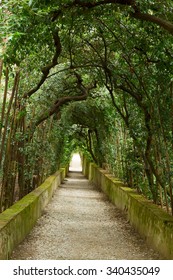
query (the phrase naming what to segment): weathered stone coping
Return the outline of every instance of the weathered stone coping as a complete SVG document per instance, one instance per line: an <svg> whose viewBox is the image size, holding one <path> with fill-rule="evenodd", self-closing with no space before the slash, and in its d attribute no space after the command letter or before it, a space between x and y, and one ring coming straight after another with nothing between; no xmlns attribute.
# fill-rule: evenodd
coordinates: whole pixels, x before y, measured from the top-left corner
<svg viewBox="0 0 173 280"><path fill-rule="evenodd" d="M35 224L37 220L41 215L43 210L48 203L50 201L55 190L60 184L66 176L67 168L62 168L44 181L40 186L17 202L12 206L0 214L0 260L4 260L9 259L10 256L15 247L22 241L31 230Z"/></svg>
<svg viewBox="0 0 173 280"><path fill-rule="evenodd" d="M83 164L84 175L86 175L90 181L94 183L96 186L101 188L103 192L105 192L109 198L117 207L125 212L129 221L150 246L159 252L164 259L173 259L173 217L168 214L162 209L148 200L143 196L139 194L135 190L128 187L119 180L112 175L107 173L106 171L98 167L92 163L88 163L85 158Z"/></svg>

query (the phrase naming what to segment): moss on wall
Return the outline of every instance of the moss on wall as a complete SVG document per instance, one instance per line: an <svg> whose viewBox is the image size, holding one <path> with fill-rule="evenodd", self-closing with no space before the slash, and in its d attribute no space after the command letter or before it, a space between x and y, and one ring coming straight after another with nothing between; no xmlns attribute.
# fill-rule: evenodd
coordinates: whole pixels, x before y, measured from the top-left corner
<svg viewBox="0 0 173 280"><path fill-rule="evenodd" d="M67 172L67 168L63 168L57 172L53 175L46 179L45 182L36 189L24 197L16 203L11 207L0 214L0 260L8 259L14 249L26 236L31 230L35 224L37 220L41 215L44 208L52 198L53 193L55 190L65 178Z"/></svg>
<svg viewBox="0 0 173 280"><path fill-rule="evenodd" d="M96 186L101 188L103 192L107 194L112 203L114 203L117 207L125 212L129 221L140 234L144 238L145 238L148 244L159 252L166 259L173 259L173 217L168 214L143 196L138 194L134 189L130 189L124 184L112 175L107 173L105 170L99 168L93 164L85 163L86 169L88 165L88 170L85 169L85 174Z"/></svg>

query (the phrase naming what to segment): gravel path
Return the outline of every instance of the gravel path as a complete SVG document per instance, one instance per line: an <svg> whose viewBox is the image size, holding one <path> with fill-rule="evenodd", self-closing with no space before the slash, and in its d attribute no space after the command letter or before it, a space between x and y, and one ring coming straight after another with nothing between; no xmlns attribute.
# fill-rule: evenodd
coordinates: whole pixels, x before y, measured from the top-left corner
<svg viewBox="0 0 173 280"><path fill-rule="evenodd" d="M126 220L124 215L113 205L107 200L106 196L88 182L80 172L70 171L63 184L57 189L51 202L46 208L43 214L32 231L13 253L11 259L36 260L42 259L67 260L85 259L89 260L96 259L108 260L115 259L124 259L128 260L139 259L160 259L158 254L148 247Z"/></svg>

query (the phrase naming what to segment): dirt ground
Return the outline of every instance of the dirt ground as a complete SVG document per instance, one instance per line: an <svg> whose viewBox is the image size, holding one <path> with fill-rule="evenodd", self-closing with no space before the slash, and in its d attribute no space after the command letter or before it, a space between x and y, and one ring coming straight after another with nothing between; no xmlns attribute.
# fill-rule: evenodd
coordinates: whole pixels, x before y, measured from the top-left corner
<svg viewBox="0 0 173 280"><path fill-rule="evenodd" d="M71 166L69 174L62 185L57 189L51 202L46 208L43 214L32 231L20 245L16 249L13 253L11 259L31 260L84 260L82 259L91 260L119 260L123 259L128 260L146 260L161 259L158 253L154 251L146 245L145 241L138 235L128 222L124 214L108 201L106 196L88 182L81 172L77 172L77 166ZM77 163L80 167L80 162Z"/></svg>

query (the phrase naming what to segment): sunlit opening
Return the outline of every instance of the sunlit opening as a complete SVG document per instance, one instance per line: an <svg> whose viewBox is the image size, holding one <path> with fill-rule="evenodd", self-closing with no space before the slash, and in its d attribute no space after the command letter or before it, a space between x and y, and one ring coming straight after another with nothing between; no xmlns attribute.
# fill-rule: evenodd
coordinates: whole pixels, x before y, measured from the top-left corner
<svg viewBox="0 0 173 280"><path fill-rule="evenodd" d="M82 172L82 167L81 158L79 154L80 153L74 153L71 160L69 168L69 171Z"/></svg>

